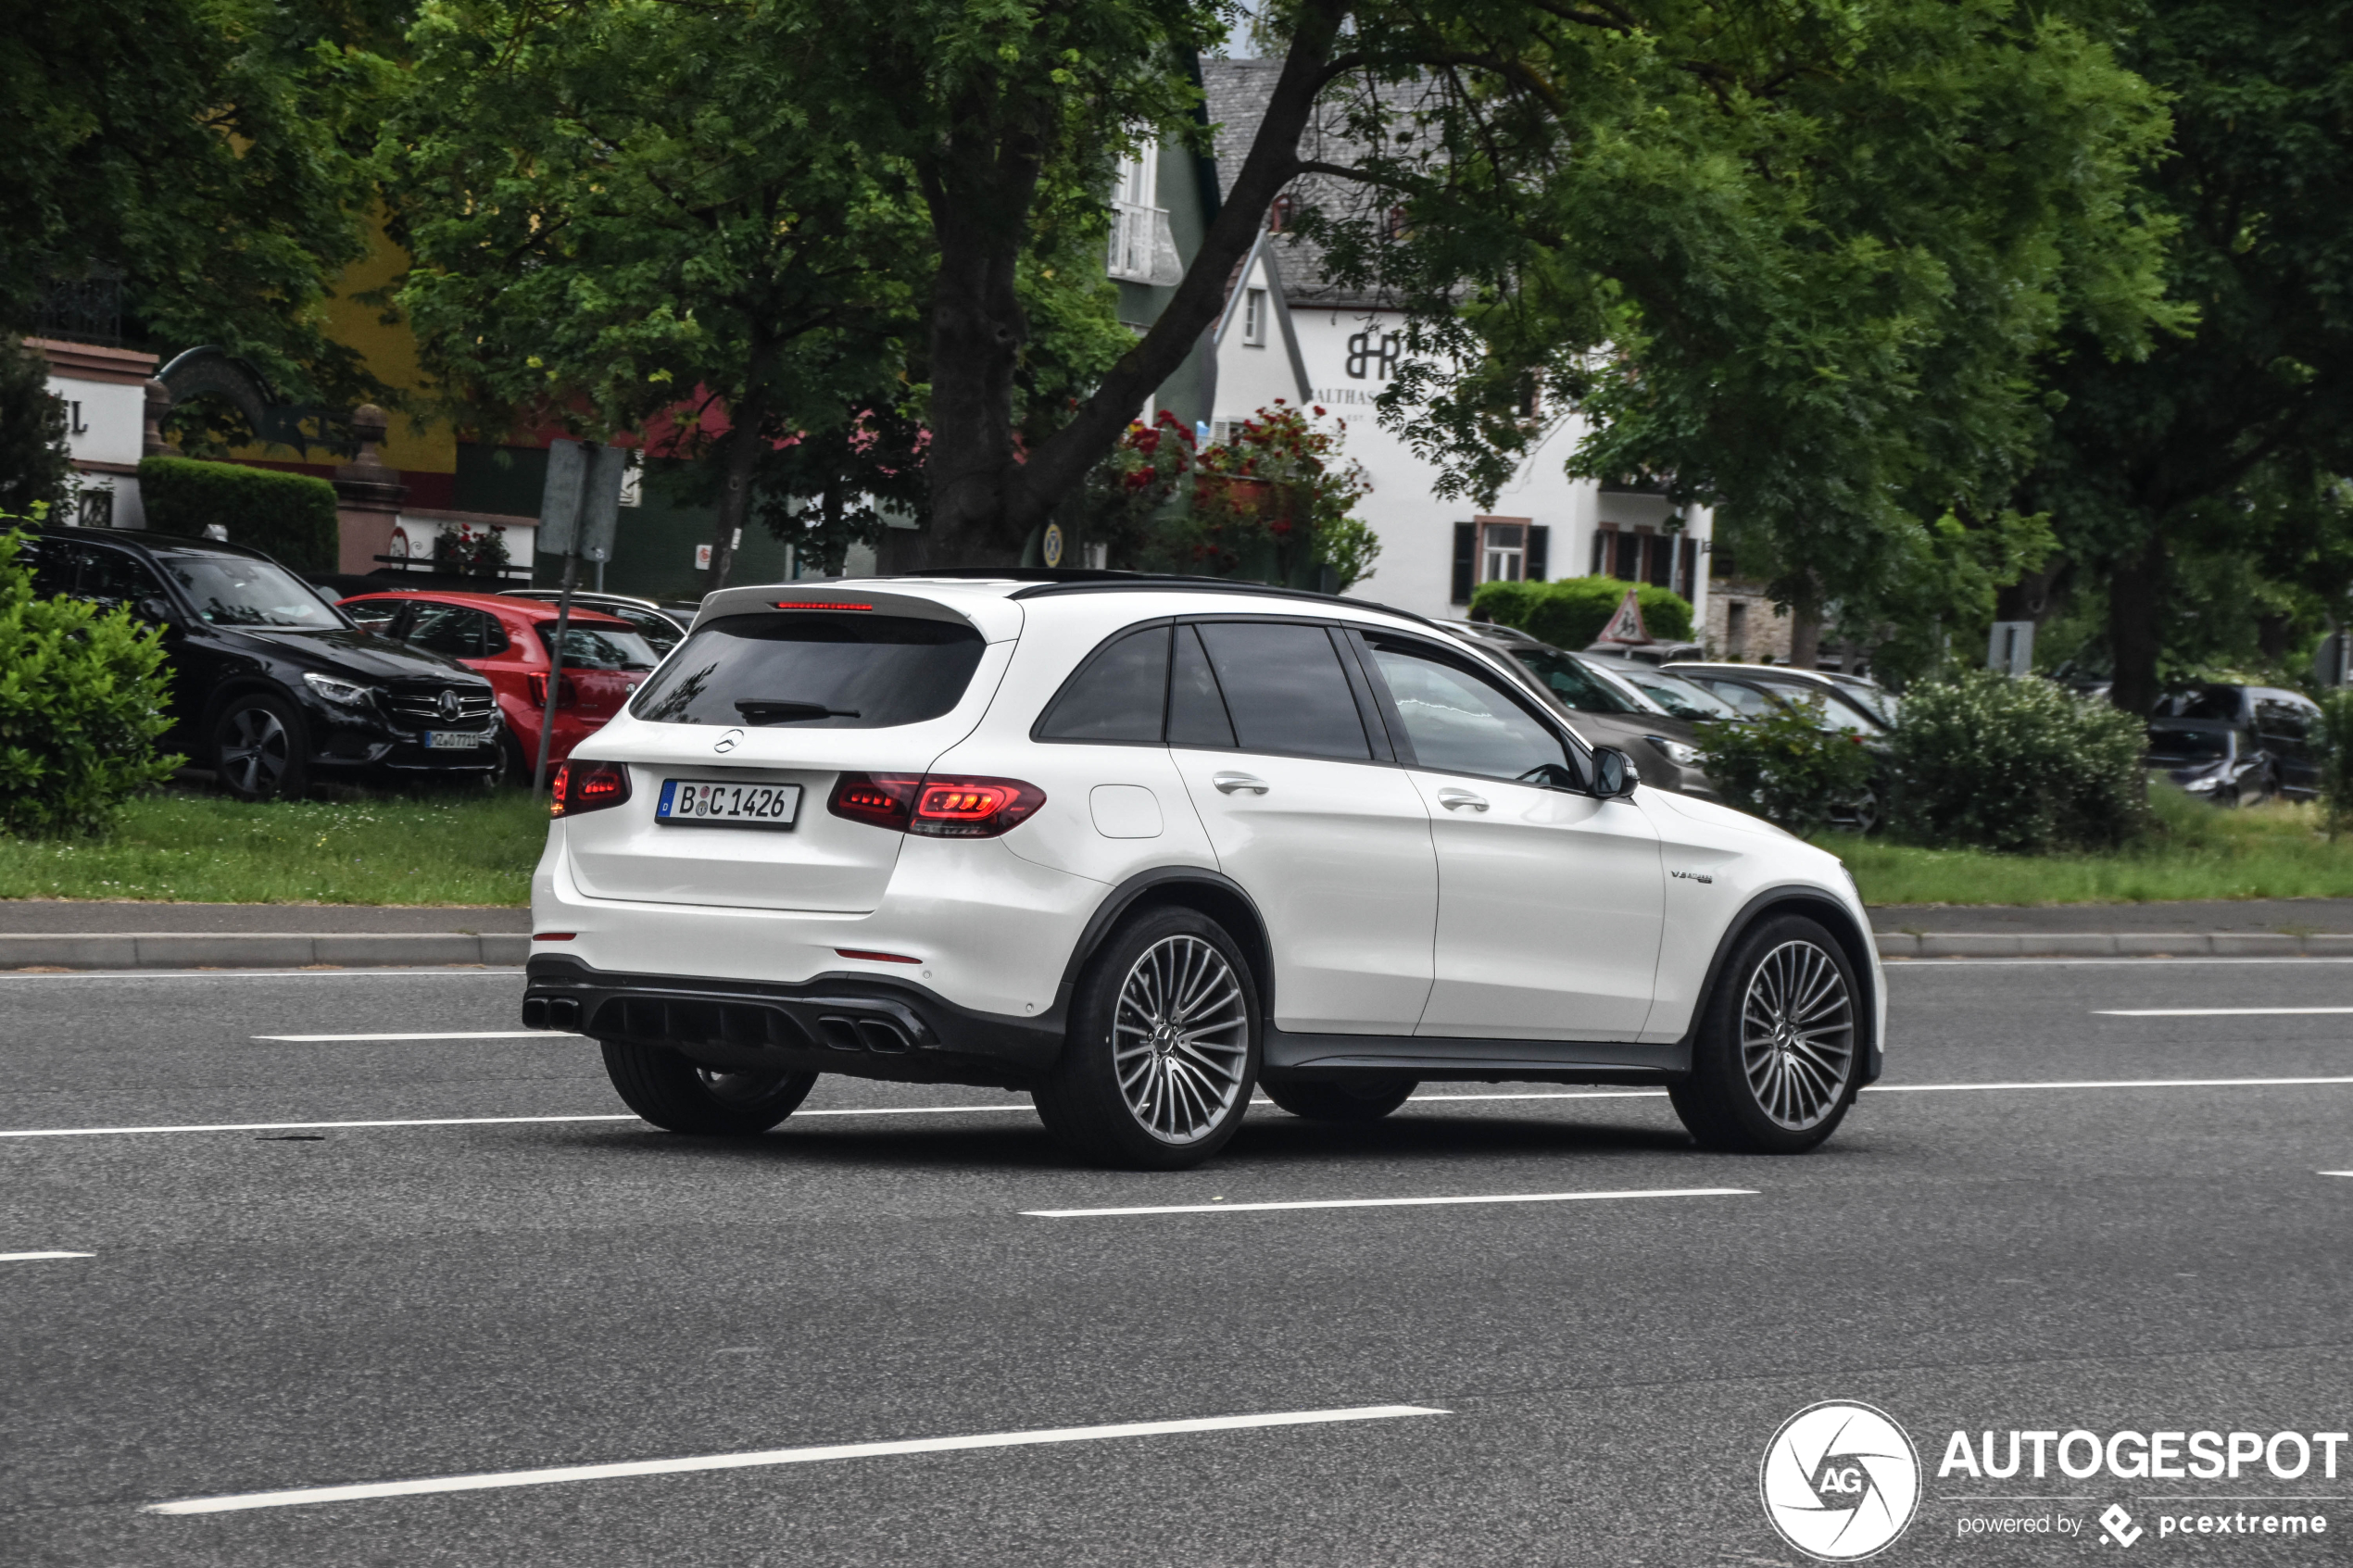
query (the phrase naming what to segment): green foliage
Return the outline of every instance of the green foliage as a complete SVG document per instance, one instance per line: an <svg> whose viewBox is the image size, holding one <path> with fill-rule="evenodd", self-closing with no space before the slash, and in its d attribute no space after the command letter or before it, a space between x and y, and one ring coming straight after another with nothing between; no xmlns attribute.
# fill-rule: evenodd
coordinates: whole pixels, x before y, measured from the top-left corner
<svg viewBox="0 0 2353 1568"><path fill-rule="evenodd" d="M2321 717L2314 735L2322 763L2321 794L2327 833L2333 840L2353 822L2353 688L2340 688L2330 692L2321 699Z"/></svg>
<svg viewBox="0 0 2353 1568"><path fill-rule="evenodd" d="M1189 505L1163 528L1157 546L1175 571L1312 587L1321 564L1360 574L1342 577L1342 589L1365 576L1378 542L1352 511L1371 488L1360 466L1340 459L1344 425L1338 431L1319 429L1307 412L1278 400L1242 422L1228 442L1202 449L1195 456Z"/></svg>
<svg viewBox="0 0 2353 1568"><path fill-rule="evenodd" d="M138 466L142 498L152 531L184 537L204 537L207 526L220 525L230 542L262 551L296 571L333 571L339 555L339 531L333 485L315 477L234 464L149 456Z"/></svg>
<svg viewBox="0 0 2353 1568"><path fill-rule="evenodd" d="M1681 641L1692 636L1692 606L1685 598L1655 584L1633 584L1615 578L1586 576L1544 583L1488 583L1476 588L1471 604L1472 615L1523 630L1547 643L1571 650L1582 650L1597 637L1617 610L1629 588L1634 589L1646 629L1660 641Z"/></svg>
<svg viewBox="0 0 2353 1568"><path fill-rule="evenodd" d="M1816 832L1847 810L1868 788L1876 763L1853 733L1821 728L1818 705L1810 704L1755 721L1713 722L1701 727L1706 771L1726 803L1801 834Z"/></svg>
<svg viewBox="0 0 2353 1568"><path fill-rule="evenodd" d="M36 597L31 568L18 564L25 535L12 529L0 534L0 834L26 837L103 832L131 797L166 780L183 759L157 755L154 745L170 726L164 709L169 685L158 631L137 623L124 608L102 614L94 607L66 597Z"/></svg>
<svg viewBox="0 0 2353 1568"><path fill-rule="evenodd" d="M71 6L12 6L0 43L0 324L24 323L54 285L120 281L126 335L163 350L213 343L246 360L290 398L350 404L376 387L351 353L328 340L317 307L337 271L364 254L371 190L358 144L391 73L378 51L395 43L383 0L294 6L272 0L82 0Z"/></svg>
<svg viewBox="0 0 2353 1568"><path fill-rule="evenodd" d="M70 493L72 475L63 402L46 389L46 360L36 351L19 342L13 333L0 332L0 514L32 515L35 506L59 507Z"/></svg>
<svg viewBox="0 0 2353 1568"><path fill-rule="evenodd" d="M2148 825L2142 723L2107 704L2082 699L2052 682L1974 669L1910 688L1891 741L1891 832L1929 847L1969 847L2024 853L2113 847L2129 840Z"/></svg>

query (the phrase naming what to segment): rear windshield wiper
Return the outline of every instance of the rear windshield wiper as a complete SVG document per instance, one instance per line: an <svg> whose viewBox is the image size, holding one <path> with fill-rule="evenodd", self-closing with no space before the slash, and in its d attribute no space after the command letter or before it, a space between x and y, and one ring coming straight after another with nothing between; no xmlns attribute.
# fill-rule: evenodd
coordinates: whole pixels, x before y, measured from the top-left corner
<svg viewBox="0 0 2353 1568"><path fill-rule="evenodd" d="M832 709L819 703L777 699L746 699L733 704L746 722L755 725L813 721L833 717L861 717L860 710Z"/></svg>

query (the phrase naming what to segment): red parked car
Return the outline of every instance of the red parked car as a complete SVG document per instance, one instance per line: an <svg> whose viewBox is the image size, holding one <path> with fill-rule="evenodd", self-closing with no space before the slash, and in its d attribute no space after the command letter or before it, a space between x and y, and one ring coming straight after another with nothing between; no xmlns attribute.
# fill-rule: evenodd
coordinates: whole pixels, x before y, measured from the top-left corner
<svg viewBox="0 0 2353 1568"><path fill-rule="evenodd" d="M361 626L382 636L451 657L490 679L504 722L500 746L508 781L530 782L540 736L557 617L554 604L488 594L427 591L390 591L345 598L339 607ZM567 758L573 746L613 717L660 660L639 630L613 616L575 607L567 630L549 768Z"/></svg>

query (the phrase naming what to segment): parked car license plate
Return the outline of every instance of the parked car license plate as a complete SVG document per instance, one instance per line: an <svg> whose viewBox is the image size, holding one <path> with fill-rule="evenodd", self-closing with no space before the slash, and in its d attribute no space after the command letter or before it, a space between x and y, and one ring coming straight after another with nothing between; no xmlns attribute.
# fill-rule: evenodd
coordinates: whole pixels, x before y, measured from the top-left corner
<svg viewBox="0 0 2353 1568"><path fill-rule="evenodd" d="M765 784L670 779L663 782L656 810L656 821L679 825L708 824L790 827L795 820L802 788L798 784Z"/></svg>
<svg viewBox="0 0 2353 1568"><path fill-rule="evenodd" d="M424 740L428 749L473 749L489 743L493 737L489 731L433 731L425 733Z"/></svg>

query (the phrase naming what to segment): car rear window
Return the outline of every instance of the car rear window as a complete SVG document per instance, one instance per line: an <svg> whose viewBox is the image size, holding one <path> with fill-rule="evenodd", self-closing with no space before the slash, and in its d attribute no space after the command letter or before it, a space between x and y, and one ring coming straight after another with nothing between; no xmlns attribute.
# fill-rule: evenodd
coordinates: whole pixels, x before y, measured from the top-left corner
<svg viewBox="0 0 2353 1568"><path fill-rule="evenodd" d="M918 722L948 713L961 699L986 647L978 631L965 623L866 613L782 612L725 617L697 628L639 692L629 709L638 719L662 722L837 729L876 729Z"/></svg>

